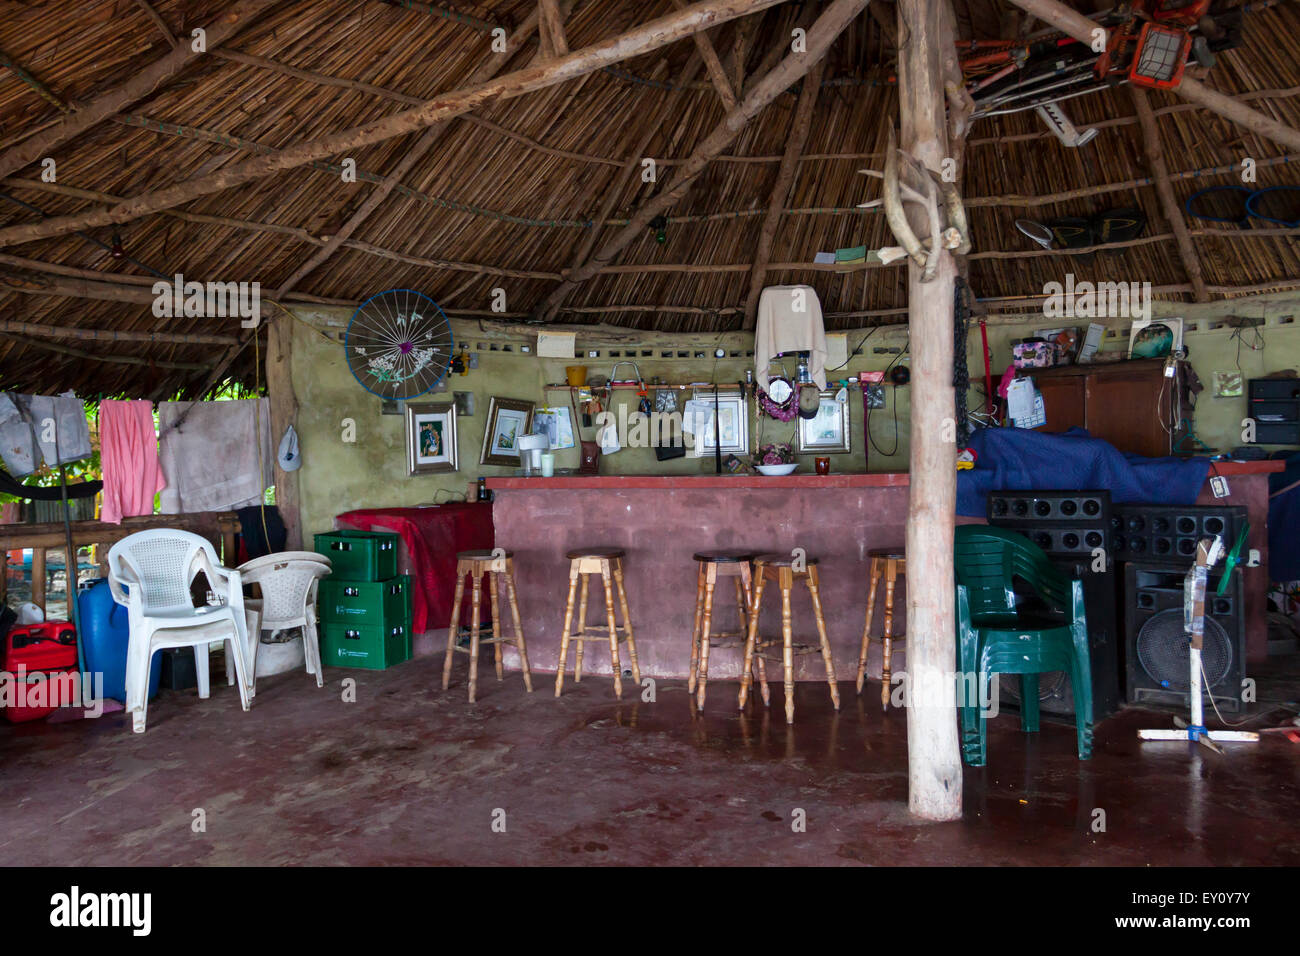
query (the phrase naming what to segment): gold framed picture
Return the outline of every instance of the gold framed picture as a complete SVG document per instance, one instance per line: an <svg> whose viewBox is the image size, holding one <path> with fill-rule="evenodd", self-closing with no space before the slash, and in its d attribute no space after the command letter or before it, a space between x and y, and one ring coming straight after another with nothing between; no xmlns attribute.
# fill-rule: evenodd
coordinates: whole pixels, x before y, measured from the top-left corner
<svg viewBox="0 0 1300 956"><path fill-rule="evenodd" d="M458 470L458 445L455 407L453 403L405 403L406 438L408 469L410 475L454 472Z"/></svg>
<svg viewBox="0 0 1300 956"><path fill-rule="evenodd" d="M518 466L520 462L518 444L520 438L530 433L532 427L535 403L531 401L493 397L490 401L480 463L510 467Z"/></svg>

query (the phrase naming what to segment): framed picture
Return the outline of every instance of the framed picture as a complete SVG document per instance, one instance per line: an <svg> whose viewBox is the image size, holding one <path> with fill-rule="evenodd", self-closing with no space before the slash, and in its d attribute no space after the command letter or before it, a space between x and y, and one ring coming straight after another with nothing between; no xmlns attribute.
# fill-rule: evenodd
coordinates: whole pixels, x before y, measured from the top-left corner
<svg viewBox="0 0 1300 956"><path fill-rule="evenodd" d="M835 401L833 390L822 390L820 394L820 401L817 415L811 419L798 418L797 452L801 454L829 454L850 452L850 412L848 402Z"/></svg>
<svg viewBox="0 0 1300 956"><path fill-rule="evenodd" d="M458 445L455 407L453 403L406 403L405 409L407 457L409 474L414 475L458 471Z"/></svg>
<svg viewBox="0 0 1300 956"><path fill-rule="evenodd" d="M490 401L480 463L510 467L519 465L518 439L531 432L535 405L532 401L501 398L493 396Z"/></svg>
<svg viewBox="0 0 1300 956"><path fill-rule="evenodd" d="M721 453L725 456L731 454L742 456L749 454L748 421L748 405L737 393L719 395L717 399L718 425ZM714 456L715 450L714 398L710 396L695 399L705 413L699 415L697 421L702 424L694 433L693 457Z"/></svg>

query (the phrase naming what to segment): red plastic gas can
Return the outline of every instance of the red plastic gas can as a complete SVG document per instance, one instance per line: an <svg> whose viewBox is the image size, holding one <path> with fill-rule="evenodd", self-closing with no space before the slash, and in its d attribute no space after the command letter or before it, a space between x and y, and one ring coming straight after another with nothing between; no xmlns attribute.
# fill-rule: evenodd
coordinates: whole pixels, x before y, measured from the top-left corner
<svg viewBox="0 0 1300 956"><path fill-rule="evenodd" d="M45 718L57 708L76 701L77 681L75 676L77 671L76 635L71 623L64 621L47 621L43 623L12 628L7 635L2 650L4 679L10 686L0 690L0 696L5 716L11 723Z"/></svg>

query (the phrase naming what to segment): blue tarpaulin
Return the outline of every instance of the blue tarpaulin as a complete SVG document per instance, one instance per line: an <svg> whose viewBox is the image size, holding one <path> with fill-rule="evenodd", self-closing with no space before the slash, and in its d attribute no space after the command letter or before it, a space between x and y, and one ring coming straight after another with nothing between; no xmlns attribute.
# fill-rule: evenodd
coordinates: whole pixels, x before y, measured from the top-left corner
<svg viewBox="0 0 1300 956"><path fill-rule="evenodd" d="M1209 458L1151 458L1123 453L1104 440L1092 438L1086 430L1077 427L1063 433L1049 433L1017 428L978 428L968 444L978 454L974 469L958 472L957 513L964 516L986 517L986 493L996 490L1108 490L1114 503L1143 502L1182 505L1194 503L1204 485L1210 466Z"/></svg>

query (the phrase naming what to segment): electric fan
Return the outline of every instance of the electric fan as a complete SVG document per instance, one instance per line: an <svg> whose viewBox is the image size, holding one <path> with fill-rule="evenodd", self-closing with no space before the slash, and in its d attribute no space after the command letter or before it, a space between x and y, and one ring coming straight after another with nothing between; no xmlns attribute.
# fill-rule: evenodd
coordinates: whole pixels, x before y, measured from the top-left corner
<svg viewBox="0 0 1300 956"><path fill-rule="evenodd" d="M390 289L370 297L354 313L345 335L345 352L350 370L363 388L386 399L407 400L428 392L438 384L447 373L453 357L453 340L448 320L436 303L426 295L411 289Z"/></svg>

